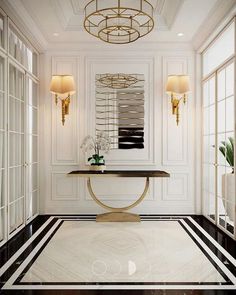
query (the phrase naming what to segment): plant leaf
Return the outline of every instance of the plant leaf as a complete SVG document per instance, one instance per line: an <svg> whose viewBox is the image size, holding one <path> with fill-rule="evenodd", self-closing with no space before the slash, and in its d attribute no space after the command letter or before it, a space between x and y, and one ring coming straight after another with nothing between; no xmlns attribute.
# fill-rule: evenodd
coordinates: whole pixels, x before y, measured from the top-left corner
<svg viewBox="0 0 236 295"><path fill-rule="evenodd" d="M229 137L228 140L228 142L223 141L221 142L222 146L219 147L220 152L222 153L229 165L233 168L234 166L234 139L231 137Z"/></svg>

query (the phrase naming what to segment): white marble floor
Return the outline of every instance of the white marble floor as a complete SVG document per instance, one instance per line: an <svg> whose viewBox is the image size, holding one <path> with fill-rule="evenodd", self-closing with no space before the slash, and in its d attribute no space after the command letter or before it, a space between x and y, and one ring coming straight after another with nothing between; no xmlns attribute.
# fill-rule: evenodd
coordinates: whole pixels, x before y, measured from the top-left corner
<svg viewBox="0 0 236 295"><path fill-rule="evenodd" d="M169 220L163 221L146 221L139 223L97 223L94 221L64 221L64 222L25 274L21 281L23 283L79 283L106 282L173 283L223 283L226 281L206 256L181 225L178 221L173 221Z"/></svg>

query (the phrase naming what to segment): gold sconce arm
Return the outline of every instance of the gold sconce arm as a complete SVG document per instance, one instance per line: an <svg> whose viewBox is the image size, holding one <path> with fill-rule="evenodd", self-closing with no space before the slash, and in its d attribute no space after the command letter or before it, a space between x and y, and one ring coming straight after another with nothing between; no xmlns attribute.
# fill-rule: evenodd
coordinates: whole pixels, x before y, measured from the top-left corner
<svg viewBox="0 0 236 295"><path fill-rule="evenodd" d="M64 99L58 97L57 93L55 96L56 105L58 101L59 98L61 100L62 112L62 123L63 127L65 123L65 116L68 115L69 115L69 111L70 99L70 95Z"/></svg>
<svg viewBox="0 0 236 295"><path fill-rule="evenodd" d="M175 97L174 97L173 93L171 96L172 110L172 114L175 115L176 115L176 122L178 126L179 124L180 115L179 108L179 104L181 100L182 99L179 99Z"/></svg>
<svg viewBox="0 0 236 295"><path fill-rule="evenodd" d="M65 115L69 115L69 111L70 99L70 95L68 95L68 96L65 100Z"/></svg>
<svg viewBox="0 0 236 295"><path fill-rule="evenodd" d="M180 119L180 109L179 111L180 106L180 102L182 99L184 104L186 104L187 99L187 95L185 93L182 97L178 98L174 94L173 92L171 95L172 112L173 115L176 115L176 121L177 125L179 125Z"/></svg>

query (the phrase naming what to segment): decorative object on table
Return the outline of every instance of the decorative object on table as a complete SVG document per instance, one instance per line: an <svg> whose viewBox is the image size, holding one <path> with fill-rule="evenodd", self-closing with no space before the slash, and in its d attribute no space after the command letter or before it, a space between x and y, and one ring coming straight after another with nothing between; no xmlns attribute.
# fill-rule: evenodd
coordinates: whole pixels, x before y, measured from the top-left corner
<svg viewBox="0 0 236 295"><path fill-rule="evenodd" d="M153 13L154 9L150 2L146 0L137 0L133 1L127 0L114 0L110 1L98 0L91 0L85 7L85 14L84 27L87 32L105 42L116 44L124 44L133 42L146 35L153 30L154 24Z"/></svg>
<svg viewBox="0 0 236 295"><path fill-rule="evenodd" d="M95 78L96 84L96 132L104 131L112 138L111 149L144 149L144 117L145 97L144 84L145 80L143 74L105 73L107 74L96 74Z"/></svg>
<svg viewBox="0 0 236 295"><path fill-rule="evenodd" d="M231 167L232 171L231 173L226 173L222 175L222 191L223 203L228 216L232 222L234 220L235 208L235 201L236 203L235 196L235 184L234 163L234 140L231 136L230 138L229 136L228 141L222 141L221 144L222 144L219 148L220 151L229 165Z"/></svg>
<svg viewBox="0 0 236 295"><path fill-rule="evenodd" d="M179 109L180 102L182 99L184 104L186 103L187 95L190 91L190 85L189 76L185 75L169 75L168 78L166 88L166 93L170 95L171 96L172 110L172 114L177 116L176 117L176 121L177 125L179 124L179 120L180 116Z"/></svg>
<svg viewBox="0 0 236 295"><path fill-rule="evenodd" d="M89 135L85 137L85 138L81 146L81 147L85 153L89 151L94 151L94 154L88 158L88 162L90 162L90 170L99 171L103 171L106 169L105 160L103 155L101 155L101 151L103 151L106 153L108 153L110 149L110 145L111 141L110 137L104 132L98 132L95 138Z"/></svg>
<svg viewBox="0 0 236 295"><path fill-rule="evenodd" d="M74 79L72 75L53 75L51 81L50 88L50 92L54 94L55 94L55 102L57 105L59 99L61 100L62 112L62 124L64 127L65 120L65 116L70 114L69 113L69 108L71 97L75 92L75 86Z"/></svg>

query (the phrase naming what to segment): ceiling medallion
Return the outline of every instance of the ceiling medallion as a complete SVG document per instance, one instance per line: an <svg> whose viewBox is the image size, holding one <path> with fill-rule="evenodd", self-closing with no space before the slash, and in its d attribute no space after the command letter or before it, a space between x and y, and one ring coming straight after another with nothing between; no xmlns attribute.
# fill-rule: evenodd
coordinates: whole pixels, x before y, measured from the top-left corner
<svg viewBox="0 0 236 295"><path fill-rule="evenodd" d="M153 13L154 10L152 5L146 0L111 0L107 1L101 0L91 0L85 7L85 14L84 27L87 32L105 42L116 44L124 44L133 42L151 32L154 26Z"/></svg>
<svg viewBox="0 0 236 295"><path fill-rule="evenodd" d="M118 73L116 74L100 74L98 79L96 80L99 82L105 87L111 88L114 89L124 89L129 87L134 84L135 84L140 81L142 81L134 74L132 75L128 74Z"/></svg>

